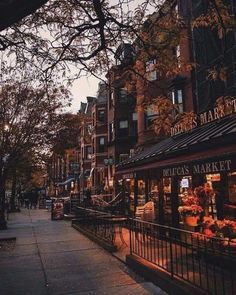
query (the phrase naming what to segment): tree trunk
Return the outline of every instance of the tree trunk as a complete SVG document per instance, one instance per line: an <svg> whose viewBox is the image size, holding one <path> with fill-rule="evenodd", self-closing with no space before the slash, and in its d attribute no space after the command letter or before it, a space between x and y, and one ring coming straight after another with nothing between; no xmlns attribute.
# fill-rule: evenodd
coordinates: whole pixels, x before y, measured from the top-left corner
<svg viewBox="0 0 236 295"><path fill-rule="evenodd" d="M5 217L5 178L3 174L4 173L1 173L0 176L0 229L6 229L7 227ZM2 171L2 169L0 170Z"/></svg>
<svg viewBox="0 0 236 295"><path fill-rule="evenodd" d="M11 194L10 205L10 210L11 212L15 212L17 211L16 204L16 192L17 194L16 189L16 175L17 174L13 173L12 186Z"/></svg>

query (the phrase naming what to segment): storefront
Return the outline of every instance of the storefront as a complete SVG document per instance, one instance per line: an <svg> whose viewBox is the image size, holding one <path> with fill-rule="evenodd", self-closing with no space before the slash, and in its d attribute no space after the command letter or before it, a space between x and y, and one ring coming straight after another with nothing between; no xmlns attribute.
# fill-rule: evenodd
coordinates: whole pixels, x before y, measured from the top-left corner
<svg viewBox="0 0 236 295"><path fill-rule="evenodd" d="M181 134L167 139L150 148L117 166L118 171L116 175L117 179L122 179L126 185L126 189L133 200L132 207L134 217L137 210L150 200L154 202L156 214L156 222L177 227L181 226L184 222L184 216L188 208L193 205L192 210L192 215L198 215L198 222L203 221L204 217L221 220L225 219L236 220L236 116L232 115L220 120L214 121L193 130L185 134Z"/></svg>

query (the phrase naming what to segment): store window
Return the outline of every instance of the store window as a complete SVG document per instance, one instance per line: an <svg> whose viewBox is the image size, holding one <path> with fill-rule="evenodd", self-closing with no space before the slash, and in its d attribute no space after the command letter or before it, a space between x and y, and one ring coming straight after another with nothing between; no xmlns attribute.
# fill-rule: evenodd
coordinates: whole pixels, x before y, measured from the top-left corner
<svg viewBox="0 0 236 295"><path fill-rule="evenodd" d="M228 199L229 203L234 204L236 205L236 172L235 172L228 174Z"/></svg>
<svg viewBox="0 0 236 295"><path fill-rule="evenodd" d="M154 59L152 60L148 60L150 61L146 62L146 79L149 81L155 81L157 78L156 60Z"/></svg>
<svg viewBox="0 0 236 295"><path fill-rule="evenodd" d="M157 203L158 199L158 181L155 179L151 179L150 182L149 195L149 199L153 201L155 203Z"/></svg>
<svg viewBox="0 0 236 295"><path fill-rule="evenodd" d="M163 202L164 218L165 223L171 225L172 223L172 214L171 197L171 178L169 177L165 178L163 178L163 186L164 198Z"/></svg>
<svg viewBox="0 0 236 295"><path fill-rule="evenodd" d="M181 89L175 89L177 90L172 90L171 94L172 102L173 104L177 105L179 112L179 113L183 113L184 112L183 97L183 93Z"/></svg>
<svg viewBox="0 0 236 295"><path fill-rule="evenodd" d="M134 205L134 187L135 183L134 179L128 179L128 178L124 180L125 189L126 195L125 195L127 199L126 198L126 203L128 212L126 213L134 215L135 206Z"/></svg>
<svg viewBox="0 0 236 295"><path fill-rule="evenodd" d="M139 181L138 179L138 191L137 202L137 206L142 206L144 205L146 201L145 188L145 181L140 179Z"/></svg>

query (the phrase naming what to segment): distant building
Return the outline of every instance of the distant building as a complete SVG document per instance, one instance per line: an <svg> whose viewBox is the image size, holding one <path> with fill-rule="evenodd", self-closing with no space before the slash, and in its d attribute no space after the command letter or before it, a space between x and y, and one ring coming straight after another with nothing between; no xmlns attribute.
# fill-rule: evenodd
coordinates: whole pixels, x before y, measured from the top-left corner
<svg viewBox="0 0 236 295"><path fill-rule="evenodd" d="M92 108L92 160L90 177L91 179L92 193L108 193L108 167L106 164L106 160L108 157L107 149L108 137L107 112L108 90L108 86L104 83L100 82L98 91L97 96Z"/></svg>
<svg viewBox="0 0 236 295"><path fill-rule="evenodd" d="M118 183L116 183L114 177L116 165L129 157L136 144L137 136L137 116L135 108L136 106L136 94L127 91L124 78L122 78L122 74L129 65L133 63L133 50L131 44L121 44L117 50L115 57L116 65L112 68L108 74L108 77L110 88L108 103L108 158L107 162L108 168L108 183L109 189L114 191L114 193L119 192Z"/></svg>
<svg viewBox="0 0 236 295"><path fill-rule="evenodd" d="M83 196L85 191L87 188L91 188L92 185L91 180L91 174L92 152L92 108L94 103L96 99L95 97L87 97L87 102L85 103L81 103L81 107L79 111L79 115L81 116L80 135L80 169L79 184L80 196Z"/></svg>

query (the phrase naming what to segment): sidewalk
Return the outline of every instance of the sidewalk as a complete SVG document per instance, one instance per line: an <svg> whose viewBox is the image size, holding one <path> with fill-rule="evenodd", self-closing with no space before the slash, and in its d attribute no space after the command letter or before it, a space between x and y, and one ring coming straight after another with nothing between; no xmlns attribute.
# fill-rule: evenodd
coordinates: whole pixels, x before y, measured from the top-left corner
<svg viewBox="0 0 236 295"><path fill-rule="evenodd" d="M10 219L8 223L8 230L0 231L0 239L11 237L16 237L16 243L14 249L4 250L0 251L0 295L7 295L94 295L107 294L112 295L153 294L162 295L167 294L151 283L146 281L104 250L71 227L70 221L50 221L50 213L45 210L30 210L24 209L19 213L10 214Z"/></svg>

